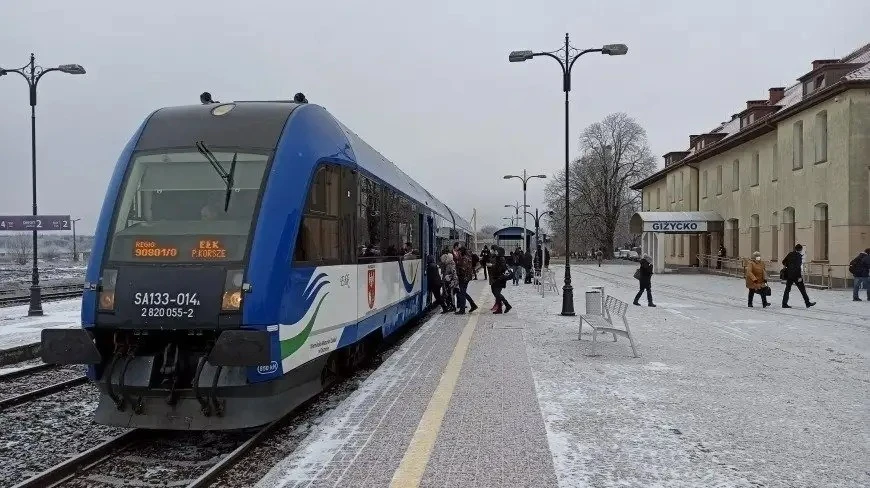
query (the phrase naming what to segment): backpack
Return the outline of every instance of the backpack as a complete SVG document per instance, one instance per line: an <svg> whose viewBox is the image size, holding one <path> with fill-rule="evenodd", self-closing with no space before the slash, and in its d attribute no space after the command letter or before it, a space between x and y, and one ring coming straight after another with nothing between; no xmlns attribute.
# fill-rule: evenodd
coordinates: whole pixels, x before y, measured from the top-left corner
<svg viewBox="0 0 870 488"><path fill-rule="evenodd" d="M862 260L862 255L860 254L854 258L850 261L848 270L853 276L857 276L859 273L859 266Z"/></svg>

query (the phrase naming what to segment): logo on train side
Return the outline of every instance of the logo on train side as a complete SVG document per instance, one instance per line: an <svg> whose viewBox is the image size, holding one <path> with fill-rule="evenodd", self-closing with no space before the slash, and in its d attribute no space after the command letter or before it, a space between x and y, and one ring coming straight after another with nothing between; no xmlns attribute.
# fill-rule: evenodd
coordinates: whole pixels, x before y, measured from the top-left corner
<svg viewBox="0 0 870 488"><path fill-rule="evenodd" d="M376 270L377 269L373 268L368 269L367 282L367 291L368 303L369 309L372 309L375 303L376 291Z"/></svg>
<svg viewBox="0 0 870 488"><path fill-rule="evenodd" d="M278 363L275 361L271 361L270 365L263 365L257 366L257 372L262 375L271 374L278 370Z"/></svg>

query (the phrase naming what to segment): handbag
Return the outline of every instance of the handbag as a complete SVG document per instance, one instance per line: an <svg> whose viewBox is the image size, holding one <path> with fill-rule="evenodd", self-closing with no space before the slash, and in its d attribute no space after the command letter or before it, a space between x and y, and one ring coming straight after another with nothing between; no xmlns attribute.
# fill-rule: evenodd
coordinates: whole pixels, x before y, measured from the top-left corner
<svg viewBox="0 0 870 488"><path fill-rule="evenodd" d="M772 292L771 288L769 286L765 285L760 290L760 294L765 297L767 297L771 296Z"/></svg>
<svg viewBox="0 0 870 488"><path fill-rule="evenodd" d="M787 278L787 270L786 268L782 268L779 273L779 276L780 280L786 280Z"/></svg>
<svg viewBox="0 0 870 488"><path fill-rule="evenodd" d="M640 269L637 269L634 274L633 277L638 280L642 279L641 278L641 274Z"/></svg>

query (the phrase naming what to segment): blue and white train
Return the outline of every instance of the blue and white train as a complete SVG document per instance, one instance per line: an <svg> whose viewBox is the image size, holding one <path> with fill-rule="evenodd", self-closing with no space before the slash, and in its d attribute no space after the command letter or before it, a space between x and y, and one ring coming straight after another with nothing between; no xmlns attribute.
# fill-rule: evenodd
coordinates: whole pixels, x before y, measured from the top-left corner
<svg viewBox="0 0 870 488"><path fill-rule="evenodd" d="M42 353L45 362L88 365L88 376L101 390L95 421L105 424L144 428L210 430L254 427L277 419L317 393L342 369L354 367L370 346L422 314L428 305L424 257L455 241L468 241L471 225L318 105L280 101L248 101L162 108L150 115L125 147L115 167L100 214L82 301L82 329L43 330Z"/></svg>

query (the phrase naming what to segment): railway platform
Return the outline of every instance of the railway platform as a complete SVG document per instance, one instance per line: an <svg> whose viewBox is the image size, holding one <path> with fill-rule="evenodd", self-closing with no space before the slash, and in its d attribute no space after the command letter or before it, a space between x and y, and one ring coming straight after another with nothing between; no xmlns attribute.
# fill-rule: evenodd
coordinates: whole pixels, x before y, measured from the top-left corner
<svg viewBox="0 0 870 488"><path fill-rule="evenodd" d="M398 487L701 486L867 486L870 482L867 413L870 409L867 355L870 350L870 303L852 303L849 293L816 291L814 309L748 308L742 280L710 276L655 276L652 286L658 308L628 306L628 317L640 357L633 357L626 339L599 341L596 356L589 356L589 328L578 341L578 323L587 286L603 286L605 292L630 304L636 291L633 266L573 267L577 318L560 317L561 293L542 296L532 285L508 286L505 295L515 308L505 315L488 313L492 300L483 282L473 282L470 292L481 308L472 315L439 315L426 323L259 482L259 487L344 486Z"/></svg>
<svg viewBox="0 0 870 488"><path fill-rule="evenodd" d="M47 328L70 328L80 326L81 298L74 298L65 300L53 301L47 301L43 303L44 316L32 317L27 316L28 305L17 305L0 308L0 368L7 364L34 358L39 351L35 346L39 344L41 336L41 330Z"/></svg>

